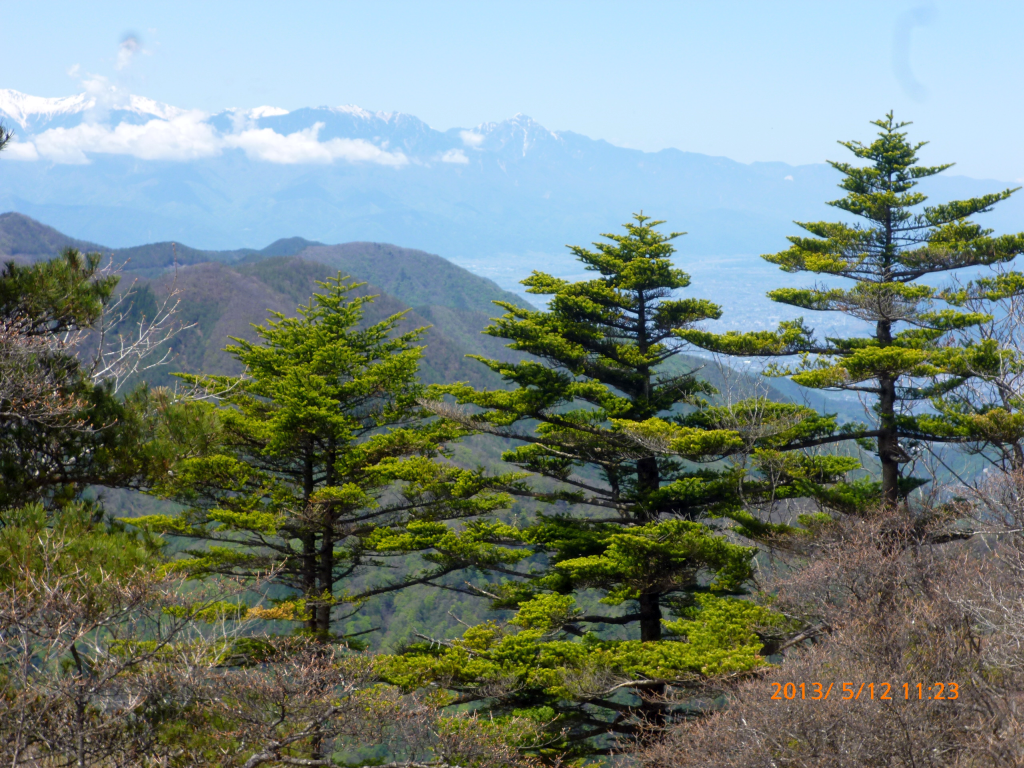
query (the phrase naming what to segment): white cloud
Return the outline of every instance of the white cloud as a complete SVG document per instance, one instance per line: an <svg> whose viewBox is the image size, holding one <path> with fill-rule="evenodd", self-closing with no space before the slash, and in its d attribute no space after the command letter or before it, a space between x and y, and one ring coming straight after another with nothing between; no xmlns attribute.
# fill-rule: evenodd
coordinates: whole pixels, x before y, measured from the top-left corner
<svg viewBox="0 0 1024 768"><path fill-rule="evenodd" d="M318 122L308 129L285 135L277 133L271 129L251 129L224 138L224 146L242 148L250 158L281 164L328 163L338 159L353 162L369 162L382 165L401 166L408 163L407 157L401 152L388 152L365 140L336 138L322 142L316 137L325 124Z"/></svg>
<svg viewBox="0 0 1024 768"><path fill-rule="evenodd" d="M469 160L462 149L451 149L444 153L440 158L443 163L468 164Z"/></svg>
<svg viewBox="0 0 1024 768"><path fill-rule="evenodd" d="M80 64L76 63L67 69L67 73L70 77L74 78L78 78L80 70Z"/></svg>
<svg viewBox="0 0 1024 768"><path fill-rule="evenodd" d="M168 120L153 119L139 126L121 122L114 128L94 123L84 123L69 129L57 128L48 130L33 139L39 156L58 163L88 163L86 153L121 154L152 160L190 160L219 154L222 142L213 127L203 121L204 115L199 112L188 112Z"/></svg>
<svg viewBox="0 0 1024 768"><path fill-rule="evenodd" d="M466 146L474 148L479 147L484 142L485 137L482 135L470 130L462 130L459 135Z"/></svg>
<svg viewBox="0 0 1024 768"><path fill-rule="evenodd" d="M113 84L103 75L88 74L84 77L79 78L86 98L90 105L85 117L91 122L103 122L107 120L111 110L126 110L131 108L132 97L129 92Z"/></svg>
<svg viewBox="0 0 1024 768"><path fill-rule="evenodd" d="M71 128L53 128L10 144L4 154L9 159L29 161L42 159L61 164L87 164L90 154L126 155L148 160L189 161L217 155L227 149L242 149L251 159L280 164L324 163L339 161L401 167L410 162L406 155L363 139L334 138L322 142L317 136L325 124L317 123L308 129L285 135L268 128L258 129L245 112L237 111L233 134L221 134L208 122L205 114L198 111L185 112L132 96L127 105L134 113L154 116L143 124L120 123L113 127L92 119L95 112L110 109L86 109L87 121ZM105 98L107 105L120 100L121 94L99 82L93 92ZM443 162L468 163L462 150L451 150L443 156ZM265 108L267 114L278 110Z"/></svg>
<svg viewBox="0 0 1024 768"><path fill-rule="evenodd" d="M792 175L788 175L784 177L784 180L789 181L794 181L794 177Z"/></svg>
<svg viewBox="0 0 1024 768"><path fill-rule="evenodd" d="M6 146L0 158L22 161L32 161L40 159L38 153L34 144L30 142L16 141L11 141Z"/></svg>

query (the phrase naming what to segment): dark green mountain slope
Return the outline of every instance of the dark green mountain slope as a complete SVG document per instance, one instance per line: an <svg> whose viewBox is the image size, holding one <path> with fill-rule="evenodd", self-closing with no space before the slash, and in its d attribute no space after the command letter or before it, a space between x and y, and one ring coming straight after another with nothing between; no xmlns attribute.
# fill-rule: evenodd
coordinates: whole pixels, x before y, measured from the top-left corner
<svg viewBox="0 0 1024 768"><path fill-rule="evenodd" d="M69 237L54 229L19 213L9 212L0 215L0 258L4 261L12 260L23 263L49 259L66 247L73 247L85 251L104 251L102 246Z"/></svg>
<svg viewBox="0 0 1024 768"><path fill-rule="evenodd" d="M301 238L282 238L261 250L243 249L224 251L207 251L194 249L179 243L163 242L115 250L111 252L116 264L123 264L124 271L145 274L155 273L179 265L188 265L213 262L232 264L248 258L263 258L295 255L312 245L319 245Z"/></svg>
<svg viewBox="0 0 1024 768"><path fill-rule="evenodd" d="M347 273L358 275L412 307L437 305L458 309L493 314L495 309L491 303L494 299L522 302L520 297L502 290L490 280L477 276L437 255L387 244L364 242L353 242L332 246L315 245L308 247L299 254L305 259L322 263ZM252 256L247 259L256 260L261 256Z"/></svg>
<svg viewBox="0 0 1024 768"><path fill-rule="evenodd" d="M151 289L158 300L174 292L180 301L176 315L182 324L195 325L173 340L174 359L168 365L154 371L148 378L153 384L172 384L172 371L239 374L237 361L222 350L232 337L255 339L253 325L263 323L271 311L292 315L318 288L317 283L337 273L333 268L297 257L275 257L252 263L233 265L211 262L182 267L152 280L139 278L136 285L140 290ZM489 382L490 372L464 355L481 348L499 352L503 349L497 340L479 333L488 320L484 316L470 347L465 337L472 320L453 310L448 318L457 329L456 339L451 337L443 327L413 311L409 311L401 325L402 330L433 325L426 334L421 378L428 383L455 380ZM367 323L374 323L396 313L409 310L408 306L369 283L357 290L359 295L377 295L376 300L365 307Z"/></svg>

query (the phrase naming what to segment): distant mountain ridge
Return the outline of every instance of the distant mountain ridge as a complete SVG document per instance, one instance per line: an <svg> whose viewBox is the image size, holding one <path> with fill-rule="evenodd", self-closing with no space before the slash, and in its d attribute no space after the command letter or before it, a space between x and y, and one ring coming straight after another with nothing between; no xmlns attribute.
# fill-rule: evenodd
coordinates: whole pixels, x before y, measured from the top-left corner
<svg viewBox="0 0 1024 768"><path fill-rule="evenodd" d="M384 243L359 242L329 245L299 237L281 238L262 249L199 250L180 243L162 242L116 249L73 238L19 213L0 214L0 260L31 262L53 258L64 247L104 253L129 277L157 277L177 265L181 267L212 262L228 264L252 264L274 257L297 256L351 276L372 283L410 306L445 306L454 309L489 314L499 311L492 303L494 299L523 303L521 297L503 290L491 280L475 275L437 255Z"/></svg>
<svg viewBox="0 0 1024 768"><path fill-rule="evenodd" d="M115 249L67 236L55 229L17 212L0 213L0 259L26 263L49 259L65 248L72 247L84 252L100 252L114 259L120 269L131 272L161 271L176 264L185 265L216 261L229 263L242 260L294 255L307 248L324 244L299 237L282 238L262 249L239 249L227 251L198 250L179 243L165 242Z"/></svg>
<svg viewBox="0 0 1024 768"><path fill-rule="evenodd" d="M651 152L627 149L569 131L551 131L525 115L464 129L436 130L410 114L337 107L231 109L211 116L117 91L52 100L0 89L0 118L16 129L16 139L0 157L0 209L17 211L65 232L121 249L139 242L185 242L198 251L259 249L285 232L296 232L321 243L390 242L439 255L514 292L534 268L571 278L581 277L579 265L563 246L589 243L641 210L689 234L679 239L677 265L694 275L694 293L723 303L729 327L764 328L788 317L788 310L768 301L763 293L792 279L756 257L787 247L786 236L799 232L792 221L817 221L838 215L824 204L837 196L838 174L826 164L796 166L775 162L745 163L673 149ZM1009 184L942 175L925 181L920 188L936 202L997 191ZM1017 194L980 220L999 233L1024 229L1024 196ZM955 147L943 148L939 160L955 160ZM913 135L927 138L928 125L920 124ZM862 139L873 131L866 114Z"/></svg>
<svg viewBox="0 0 1024 768"><path fill-rule="evenodd" d="M469 272L435 255L382 243L352 243L328 245L298 237L282 238L259 250L202 251L177 243L158 243L116 250L73 238L18 213L0 214L0 261L14 260L28 263L52 258L65 246L105 253L122 272L122 285L152 291L156 300L175 292L181 300L177 319L196 326L174 341L175 363L151 375L153 383L171 384L170 372L238 373L236 362L222 350L232 336L255 339L253 325L264 322L272 310L290 316L318 290L317 283L340 273L365 284L356 294L378 296L366 309L367 322L375 322L404 311L403 330L429 326L421 374L425 382L460 381L495 384L498 379L477 362L464 357L469 353L481 353L502 359L518 357L505 348L503 341L480 333L501 310L492 303L495 299L523 304L521 298L500 289L494 282Z"/></svg>
<svg viewBox="0 0 1024 768"><path fill-rule="evenodd" d="M0 254L4 261L11 260L22 263L31 263L36 261L49 259L62 250L70 247L85 251L102 251L102 246L69 237L55 229L16 212L0 213Z"/></svg>

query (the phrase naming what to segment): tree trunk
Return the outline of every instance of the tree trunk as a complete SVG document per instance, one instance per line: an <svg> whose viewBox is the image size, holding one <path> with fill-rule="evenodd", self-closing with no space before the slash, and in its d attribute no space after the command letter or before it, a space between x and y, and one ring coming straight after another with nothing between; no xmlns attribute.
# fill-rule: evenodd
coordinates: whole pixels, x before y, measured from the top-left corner
<svg viewBox="0 0 1024 768"><path fill-rule="evenodd" d="M880 432L877 443L879 460L881 464L882 496L882 504L891 508L899 504L899 462L902 452L899 446L898 432L895 420L896 378L889 376L881 376L878 381L880 393L879 398L879 426ZM891 321L878 321L876 328L876 338L882 348L892 345Z"/></svg>
<svg viewBox="0 0 1024 768"><path fill-rule="evenodd" d="M881 377L879 383L881 392L879 406L880 427L881 433L878 438L878 454L881 465L882 493L882 501L885 506L893 507L899 503L899 460L901 453L895 421L895 381L890 377Z"/></svg>
<svg viewBox="0 0 1024 768"><path fill-rule="evenodd" d="M316 534L308 528L302 537L303 547L303 571L304 597L308 600L314 601L314 609L308 611L307 627L314 636L319 632L319 608L315 602L318 595L317 588L317 565ZM307 514L309 505L314 489L312 451L307 448L303 470L303 514Z"/></svg>
<svg viewBox="0 0 1024 768"><path fill-rule="evenodd" d="M303 546L302 564L303 597L314 604L317 594L317 588L316 578L317 574L316 561L317 557L315 535L307 532L303 534L301 538ZM318 613L315 608L311 609L307 605L307 613L306 626L311 633L316 634L318 630Z"/></svg>
<svg viewBox="0 0 1024 768"><path fill-rule="evenodd" d="M882 505L894 509L899 502L899 462L902 452L899 446L898 433L895 421L896 377L882 376L879 379L879 428L881 432L878 439L878 454L881 465L882 493ZM885 235L883 280L891 280L891 270L896 250L893 237L894 227L892 210L887 208L884 219ZM892 344L892 320L883 319L878 321L876 327L876 337L881 347L885 348ZM887 189L891 189L892 176L890 172L887 176ZM888 316L888 312L880 312L883 317Z"/></svg>
<svg viewBox="0 0 1024 768"><path fill-rule="evenodd" d="M76 735L75 742L76 764L77 768L86 768L85 741L84 731L85 727L86 699L84 694L86 669L75 643L71 643L70 649L78 674L75 699L75 717Z"/></svg>
<svg viewBox="0 0 1024 768"><path fill-rule="evenodd" d="M641 642L661 641L662 635L660 593L653 588L639 595L639 618ZM660 488L660 477L656 459L652 457L645 457L637 461L637 491L641 498L643 523L657 521L658 511L646 505L645 495ZM666 708L664 702L659 700L666 692L665 685L657 685L642 692L650 698L643 699L640 709L644 720L652 726L660 728L666 722Z"/></svg>
<svg viewBox="0 0 1024 768"><path fill-rule="evenodd" d="M646 496L660 488L660 477L656 457L650 456L639 459L636 463L637 481L637 491L640 505L644 510L640 516L643 522L654 521L657 517L657 510L653 510L647 507Z"/></svg>
<svg viewBox="0 0 1024 768"><path fill-rule="evenodd" d="M652 509L647 502L647 495L658 489L660 485L660 478L656 457L648 456L636 461L638 503L640 505L637 516L637 522L644 523L657 521L658 510ZM641 641L661 640L661 615L658 592L651 589L641 594L639 600Z"/></svg>
<svg viewBox="0 0 1024 768"><path fill-rule="evenodd" d="M330 511L324 511L325 518L322 528L319 558L319 595L333 595L334 555L334 543L333 516ZM328 601L317 606L317 614L318 632L325 633L330 633L330 617L332 606Z"/></svg>
<svg viewBox="0 0 1024 768"><path fill-rule="evenodd" d="M640 594L639 603L641 641L646 642L657 641L661 639L662 635L661 613L659 597L659 593L655 592Z"/></svg>
<svg viewBox="0 0 1024 768"><path fill-rule="evenodd" d="M324 505L323 518L321 522L321 542L319 556L319 594L333 596L335 559L334 554L334 546L336 539L334 526L335 520L335 508L331 505ZM324 457L324 470L323 485L332 487L335 483L335 462L337 457L335 437L328 437L327 450ZM332 605L328 602L317 607L319 630L326 637L330 634Z"/></svg>

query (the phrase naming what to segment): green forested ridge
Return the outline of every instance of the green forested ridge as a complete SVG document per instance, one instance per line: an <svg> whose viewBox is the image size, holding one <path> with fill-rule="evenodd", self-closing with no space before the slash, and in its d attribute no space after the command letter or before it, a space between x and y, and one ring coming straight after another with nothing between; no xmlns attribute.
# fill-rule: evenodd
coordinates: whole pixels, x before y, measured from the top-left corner
<svg viewBox="0 0 1024 768"><path fill-rule="evenodd" d="M68 245L101 253L123 268L122 289L134 284L138 288L152 290L158 300L174 289L180 291L179 321L197 326L173 341L177 363L154 371L149 376L154 383L168 384L172 368L190 372L237 373L223 348L229 336L251 337L251 325L264 321L268 310L290 313L315 291L315 282L340 272L368 284L363 290L380 297L366 308L370 322L412 307L403 328L431 326L423 370L424 379L433 383L463 379L481 384L487 373L465 361L465 355L481 348L492 357L507 354L500 343L479 335L490 319L492 301L515 298L485 278L481 278L437 256L410 249L375 243L356 243L328 246L298 238L281 239L261 250L201 251L179 244L161 243L114 250L74 240L21 214L9 213L0 217L0 255L30 262L49 257ZM144 295L134 300L141 306L149 298Z"/></svg>
<svg viewBox="0 0 1024 768"><path fill-rule="evenodd" d="M1022 409L1024 278L1009 265L1024 248L1024 234L996 235L971 221L1015 190L927 207L914 186L949 166L924 167L890 113L873 143L842 142L864 165L833 162L847 196L831 204L863 222L809 222L788 250L764 257L786 269L854 280L852 288L771 289L769 297L804 310L844 312L874 322L873 336L818 340L801 319L767 332L715 334L719 304L687 295L691 280L663 223L641 213L591 246L569 246L589 276L575 281L535 271L522 284L545 301L540 309L432 255L369 242L329 246L289 237L259 251L197 252L166 243L120 251L132 266L105 270L103 255L21 216L0 217L0 243L13 257L0 274L0 763L21 765L146 766L370 765L413 768L580 766L634 758L649 768L684 765L936 764L1019 765L1020 625L1024 579ZM724 367L692 349L783 360L768 369L782 384ZM855 392L875 406L865 425L856 410L801 396L801 387ZM954 484L913 476L923 446ZM959 475L946 461L957 450L994 472ZM166 331L171 364L151 369L142 363ZM969 278L939 287L916 281L964 268ZM949 694L912 698L917 679ZM833 699L813 696L816 679L839 687ZM861 704L848 685L873 684ZM159 319L170 300L177 326ZM875 696L884 676L894 697Z"/></svg>
<svg viewBox="0 0 1024 768"><path fill-rule="evenodd" d="M248 258L293 255L308 247L322 244L300 238L283 238L260 250L246 248L227 251L213 251L196 249L180 243L162 242L124 248L113 248L75 239L20 213L8 212L0 216L0 256L30 262L49 259L64 248L73 247L82 251L97 252L113 257L125 272L153 273L176 264L185 265L210 261L233 262Z"/></svg>

